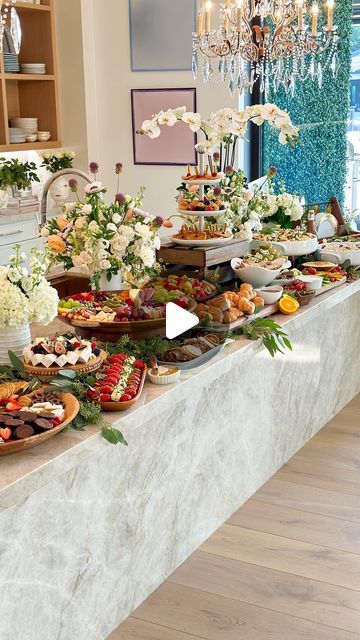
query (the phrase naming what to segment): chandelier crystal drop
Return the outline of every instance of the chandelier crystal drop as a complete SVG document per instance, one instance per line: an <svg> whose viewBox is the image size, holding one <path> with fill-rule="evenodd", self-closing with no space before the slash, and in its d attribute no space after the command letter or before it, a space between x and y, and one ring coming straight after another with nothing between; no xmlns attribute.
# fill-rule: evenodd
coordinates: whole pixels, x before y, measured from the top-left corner
<svg viewBox="0 0 360 640"><path fill-rule="evenodd" d="M291 95L295 93L297 83L309 79L322 86L324 74L329 68L335 78L338 67L338 42L337 27L333 25L334 0L327 0L322 10L316 2L310 5L306 5L306 0L227 0L219 5L219 26L213 29L211 24L214 19L211 1L202 2L197 18L197 29L193 36L193 49L192 70L195 79L200 72L204 82L215 81L227 82L232 96L237 89L239 94L253 92L256 82L267 101L271 89L276 92L281 88Z"/></svg>

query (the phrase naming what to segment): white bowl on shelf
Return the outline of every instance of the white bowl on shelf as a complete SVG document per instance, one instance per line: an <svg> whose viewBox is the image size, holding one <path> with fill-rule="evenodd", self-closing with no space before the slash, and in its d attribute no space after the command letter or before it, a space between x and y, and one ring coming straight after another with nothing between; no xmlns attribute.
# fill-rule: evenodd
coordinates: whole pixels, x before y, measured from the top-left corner
<svg viewBox="0 0 360 640"><path fill-rule="evenodd" d="M279 285L269 285L271 286L256 289L256 293L264 299L265 304L274 304L279 301L283 294L283 287Z"/></svg>
<svg viewBox="0 0 360 640"><path fill-rule="evenodd" d="M310 275L303 275L298 277L298 279L305 284L306 284L308 290L313 291L318 291L321 289L323 282L323 278L322 276Z"/></svg>
<svg viewBox="0 0 360 640"><path fill-rule="evenodd" d="M49 141L51 137L51 133L49 132L42 132L38 131L37 133L37 137L38 141L43 142Z"/></svg>
<svg viewBox="0 0 360 640"><path fill-rule="evenodd" d="M250 265L242 267L238 266L239 262L239 258L231 259L231 266L236 276L244 282L251 284L255 288L260 288L265 287L271 283L281 272L283 270L288 268L292 264L288 261L285 261L281 268L275 270L256 265Z"/></svg>

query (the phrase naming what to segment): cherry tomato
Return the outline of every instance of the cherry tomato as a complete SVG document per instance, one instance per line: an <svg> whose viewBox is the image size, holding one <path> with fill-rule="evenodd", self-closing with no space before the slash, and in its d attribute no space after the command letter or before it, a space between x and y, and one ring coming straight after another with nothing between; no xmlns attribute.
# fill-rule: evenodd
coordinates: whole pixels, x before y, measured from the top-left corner
<svg viewBox="0 0 360 640"><path fill-rule="evenodd" d="M100 397L100 401L103 402L111 402L111 395L109 394L101 394Z"/></svg>
<svg viewBox="0 0 360 640"><path fill-rule="evenodd" d="M121 396L120 401L128 401L132 399L131 395L126 393Z"/></svg>
<svg viewBox="0 0 360 640"><path fill-rule="evenodd" d="M100 392L103 394L107 394L112 393L113 389L110 385L105 385L100 387Z"/></svg>

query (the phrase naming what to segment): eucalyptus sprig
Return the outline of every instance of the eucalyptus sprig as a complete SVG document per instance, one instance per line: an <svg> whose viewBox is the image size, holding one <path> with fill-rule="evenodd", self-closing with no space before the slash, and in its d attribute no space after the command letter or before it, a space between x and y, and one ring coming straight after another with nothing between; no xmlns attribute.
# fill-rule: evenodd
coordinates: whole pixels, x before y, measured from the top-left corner
<svg viewBox="0 0 360 640"><path fill-rule="evenodd" d="M288 337L287 333L283 331L281 326L270 319L263 319L259 318L254 320L252 323L244 325L242 329L244 336L251 340L257 340L261 339L264 346L269 352L272 357L278 352L283 354L286 348L292 351L292 345Z"/></svg>

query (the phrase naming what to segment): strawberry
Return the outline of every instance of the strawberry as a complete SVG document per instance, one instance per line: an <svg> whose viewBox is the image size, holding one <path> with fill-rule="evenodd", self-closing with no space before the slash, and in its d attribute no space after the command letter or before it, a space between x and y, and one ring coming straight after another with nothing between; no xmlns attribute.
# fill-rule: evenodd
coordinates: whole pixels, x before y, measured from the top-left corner
<svg viewBox="0 0 360 640"><path fill-rule="evenodd" d="M97 347L97 342L93 341L92 340L91 345L92 350L96 349Z"/></svg>
<svg viewBox="0 0 360 640"><path fill-rule="evenodd" d="M100 389L101 394L111 394L113 390L113 388L109 385L103 385L105 386L101 386Z"/></svg>
<svg viewBox="0 0 360 640"><path fill-rule="evenodd" d="M12 434L12 432L10 428L8 427L3 427L5 428L0 428L0 437L4 440L6 441L10 439Z"/></svg>
<svg viewBox="0 0 360 640"><path fill-rule="evenodd" d="M75 348L79 348L81 346L81 342L76 341L76 342L73 343L73 345Z"/></svg>
<svg viewBox="0 0 360 640"><path fill-rule="evenodd" d="M103 402L111 402L111 395L109 394L101 394L100 397L100 401Z"/></svg>
<svg viewBox="0 0 360 640"><path fill-rule="evenodd" d="M54 418L49 421L53 424L54 428L55 427L59 426L61 424L62 420L58 417L54 417Z"/></svg>
<svg viewBox="0 0 360 640"><path fill-rule="evenodd" d="M134 363L134 368L136 368L142 370L144 369L144 363L142 361L138 360L137 359Z"/></svg>
<svg viewBox="0 0 360 640"><path fill-rule="evenodd" d="M99 396L99 395L98 391L89 389L87 392L86 391L88 397L93 400L97 399Z"/></svg>
<svg viewBox="0 0 360 640"><path fill-rule="evenodd" d="M10 411L9 412L13 411L17 411L22 410L22 409L21 405L14 401L9 401L6 405L6 411Z"/></svg>

